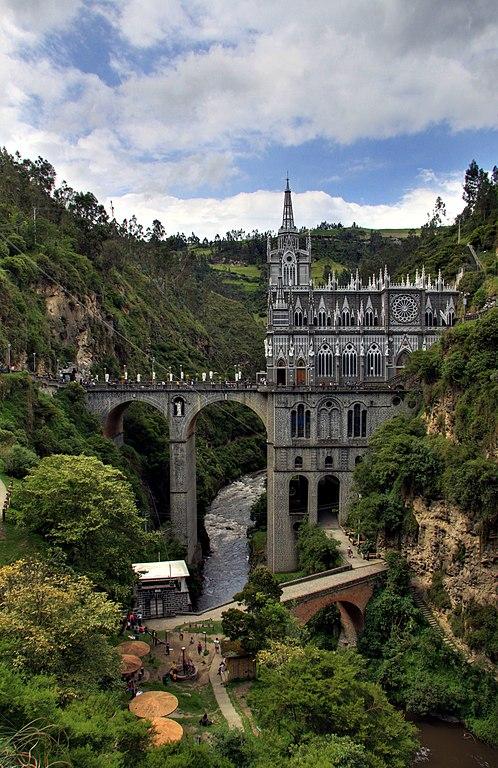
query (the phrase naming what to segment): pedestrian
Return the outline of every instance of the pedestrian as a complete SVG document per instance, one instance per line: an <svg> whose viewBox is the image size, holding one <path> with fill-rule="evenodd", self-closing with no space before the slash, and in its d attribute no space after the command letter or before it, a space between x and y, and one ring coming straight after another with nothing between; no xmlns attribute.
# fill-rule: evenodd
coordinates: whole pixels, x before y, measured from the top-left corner
<svg viewBox="0 0 498 768"><path fill-rule="evenodd" d="M194 643L194 638L192 635L190 638L190 645L193 645Z"/></svg>
<svg viewBox="0 0 498 768"><path fill-rule="evenodd" d="M180 631L179 636L180 641L183 641L184 637L184 635L182 631L181 633Z"/></svg>
<svg viewBox="0 0 498 768"><path fill-rule="evenodd" d="M352 546L349 546L347 552L348 558L352 558L353 556L353 551L351 547Z"/></svg>
<svg viewBox="0 0 498 768"><path fill-rule="evenodd" d="M168 641L166 641L165 646L165 651L166 655L170 656L170 645Z"/></svg>
<svg viewBox="0 0 498 768"><path fill-rule="evenodd" d="M220 642L218 637L216 637L214 641L215 651L216 654L219 654L220 650Z"/></svg>
<svg viewBox="0 0 498 768"><path fill-rule="evenodd" d="M199 657L202 653L202 643L199 641L197 645L197 650Z"/></svg>

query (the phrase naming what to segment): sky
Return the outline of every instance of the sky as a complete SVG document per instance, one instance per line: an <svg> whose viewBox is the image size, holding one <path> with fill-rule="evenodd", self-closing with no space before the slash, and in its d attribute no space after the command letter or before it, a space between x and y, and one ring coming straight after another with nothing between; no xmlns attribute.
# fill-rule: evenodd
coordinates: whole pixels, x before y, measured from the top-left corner
<svg viewBox="0 0 498 768"><path fill-rule="evenodd" d="M487 170L498 164L498 3L494 0L452 0L446 3L429 0L0 0L0 144L31 159L40 155L54 164L59 178L78 190L91 190L118 220L135 215L145 226L158 217L170 235L181 231L211 238L233 229L275 231L280 224L285 176L289 173L297 226L313 226L324 220L373 227L415 227L424 224L438 194L445 200L449 222L463 208L461 184L465 170L473 158Z"/></svg>

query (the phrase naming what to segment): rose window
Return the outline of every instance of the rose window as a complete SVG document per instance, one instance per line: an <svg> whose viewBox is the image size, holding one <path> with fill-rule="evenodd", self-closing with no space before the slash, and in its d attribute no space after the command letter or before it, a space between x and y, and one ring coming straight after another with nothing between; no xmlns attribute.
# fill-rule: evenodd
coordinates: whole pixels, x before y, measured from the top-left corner
<svg viewBox="0 0 498 768"><path fill-rule="evenodd" d="M409 295L399 295L392 300L391 309L393 317L398 323L405 324L412 323L417 318L418 312L418 307L414 298Z"/></svg>

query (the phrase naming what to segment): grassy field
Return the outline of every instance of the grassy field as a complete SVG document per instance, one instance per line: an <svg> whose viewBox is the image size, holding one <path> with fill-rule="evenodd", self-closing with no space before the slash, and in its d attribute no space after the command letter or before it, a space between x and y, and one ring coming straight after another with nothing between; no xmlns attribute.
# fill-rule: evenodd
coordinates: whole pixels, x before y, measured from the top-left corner
<svg viewBox="0 0 498 768"><path fill-rule="evenodd" d="M261 271L257 265L231 264L210 264L211 268L217 271L223 272L236 275L247 278L259 279Z"/></svg>
<svg viewBox="0 0 498 768"><path fill-rule="evenodd" d="M337 276L338 276L347 269L341 264L326 258L315 260L312 261L311 270L311 277L315 283L322 283L323 279L324 267L330 267L331 271L335 270Z"/></svg>

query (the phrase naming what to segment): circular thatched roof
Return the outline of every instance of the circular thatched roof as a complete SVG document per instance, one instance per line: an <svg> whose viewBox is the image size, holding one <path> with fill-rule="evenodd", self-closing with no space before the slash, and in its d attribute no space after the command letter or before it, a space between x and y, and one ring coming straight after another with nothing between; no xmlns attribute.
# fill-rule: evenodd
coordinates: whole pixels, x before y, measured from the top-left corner
<svg viewBox="0 0 498 768"><path fill-rule="evenodd" d="M152 726L151 730L152 742L154 746L159 747L163 745L173 743L181 740L183 736L183 728L179 723L171 719L163 717L157 717L151 719Z"/></svg>
<svg viewBox="0 0 498 768"><path fill-rule="evenodd" d="M146 642L132 640L124 642L117 646L117 650L122 654L131 654L139 657L143 657L147 655L150 651L150 647Z"/></svg>
<svg viewBox="0 0 498 768"><path fill-rule="evenodd" d="M172 713L178 706L178 699L173 695L167 692L161 691L147 691L131 700L129 704L129 709L138 717L152 720L153 718L164 717Z"/></svg>
<svg viewBox="0 0 498 768"><path fill-rule="evenodd" d="M122 654L121 659L121 673L124 675L129 675L133 674L139 670L142 666L142 660L137 656L129 654Z"/></svg>

